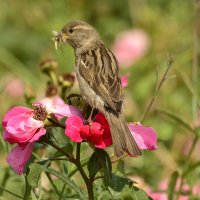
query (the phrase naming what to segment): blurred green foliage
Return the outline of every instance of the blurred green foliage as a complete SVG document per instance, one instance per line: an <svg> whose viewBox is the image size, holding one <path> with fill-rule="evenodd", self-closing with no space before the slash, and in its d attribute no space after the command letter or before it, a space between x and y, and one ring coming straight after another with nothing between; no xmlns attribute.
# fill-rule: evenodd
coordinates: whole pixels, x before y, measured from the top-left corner
<svg viewBox="0 0 200 200"><path fill-rule="evenodd" d="M191 133L182 128L181 124L167 118L155 111L155 108L162 108L173 112L182 117L192 126L198 120L193 110L192 102L193 96L185 83L192 80L193 40L193 29L195 12L193 1L171 0L104 0L61 0L57 1L49 0L45 0L41 1L37 0L21 0L17 1L11 0L1 1L0 12L0 100L1 109L0 114L1 119L10 106L17 105L26 105L23 96L17 97L11 97L6 90L7 85L11 79L19 79L24 83L24 88L32 87L33 92L42 98L46 79L40 72L38 67L41 60L49 58L55 59L59 62L60 72L73 72L74 60L73 50L69 46L63 47L63 52L60 51L56 52L51 38L53 37L52 30L59 31L64 24L74 19L79 19L84 20L91 24L99 31L103 41L111 48L115 38L120 32L135 28L141 28L149 35L151 42L151 47L147 55L130 68L121 70L122 74L129 73L129 84L125 91L127 102L126 108L128 121L139 121L152 95L155 88L156 76L156 71L158 66L161 76L165 69L169 54L175 57L175 62L169 75L176 75L176 78L170 79L166 82L161 90L150 115L145 119L144 124L154 127L158 134L158 151L145 153L143 157L138 159L125 159L129 174L137 176L142 179L154 189L156 189L161 180L166 180L175 169L180 170L186 158L184 151L193 137ZM5 160L6 153L3 149L1 144L1 167L0 184L2 180L5 173L1 173L7 166ZM199 155L199 151L191 157L195 160ZM192 184L197 181L192 176L191 180L187 180ZM193 86L196 88L200 87L200 81L199 81ZM22 188L15 193L21 193L24 189ZM5 184L9 189L13 187L9 184ZM195 172L195 176L199 175L199 171ZM21 180L23 178L14 177ZM5 196L9 199L9 195Z"/></svg>

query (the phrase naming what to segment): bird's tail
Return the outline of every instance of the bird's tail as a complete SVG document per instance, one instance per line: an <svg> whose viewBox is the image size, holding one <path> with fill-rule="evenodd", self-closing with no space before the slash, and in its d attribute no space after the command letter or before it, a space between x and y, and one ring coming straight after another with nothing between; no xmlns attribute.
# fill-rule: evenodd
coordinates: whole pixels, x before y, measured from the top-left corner
<svg viewBox="0 0 200 200"><path fill-rule="evenodd" d="M141 155L141 152L134 139L128 127L128 125L123 116L120 115L118 116L114 113L107 111L106 113L106 117L108 122L110 126L111 133L113 142L113 146L115 154L118 157L124 154L124 150L125 151L129 153L133 156L136 157Z"/></svg>

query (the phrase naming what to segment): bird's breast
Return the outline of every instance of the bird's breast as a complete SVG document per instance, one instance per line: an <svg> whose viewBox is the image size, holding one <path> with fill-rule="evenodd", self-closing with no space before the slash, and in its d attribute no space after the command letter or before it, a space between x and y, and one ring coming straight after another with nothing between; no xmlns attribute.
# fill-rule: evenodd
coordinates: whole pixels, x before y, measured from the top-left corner
<svg viewBox="0 0 200 200"><path fill-rule="evenodd" d="M91 107L95 108L101 112L104 113L104 104L105 104L101 97L96 94L96 93L91 87L80 74L78 70L76 72L77 78L79 85L79 89L80 87L81 94L84 99L85 100L89 103Z"/></svg>

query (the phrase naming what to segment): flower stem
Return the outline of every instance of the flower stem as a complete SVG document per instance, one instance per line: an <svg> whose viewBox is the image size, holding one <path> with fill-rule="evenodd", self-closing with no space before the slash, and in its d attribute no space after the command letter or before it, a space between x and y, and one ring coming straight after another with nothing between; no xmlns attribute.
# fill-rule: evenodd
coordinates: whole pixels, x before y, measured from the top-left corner
<svg viewBox="0 0 200 200"><path fill-rule="evenodd" d="M93 181L89 178L87 176L80 161L80 157L81 143L77 143L76 156L76 158L75 158L70 154L68 154L59 147L54 143L51 141L47 141L49 142L45 142L48 144L67 157L68 161L72 162L76 166L82 177L86 185L88 194L88 199L90 200L94 200L93 187Z"/></svg>
<svg viewBox="0 0 200 200"><path fill-rule="evenodd" d="M74 160L73 155L67 153L62 149L55 144L54 142L50 141L46 141L47 145L48 144L61 153L65 156L67 157L68 161L70 161L74 163Z"/></svg>
<svg viewBox="0 0 200 200"><path fill-rule="evenodd" d="M80 153L81 143L77 143L76 159L76 161L74 163L79 171L81 175L82 176L85 183L87 187L88 195L88 199L90 200L94 200L93 187L93 183L87 176L84 170L83 169L83 168L80 161Z"/></svg>

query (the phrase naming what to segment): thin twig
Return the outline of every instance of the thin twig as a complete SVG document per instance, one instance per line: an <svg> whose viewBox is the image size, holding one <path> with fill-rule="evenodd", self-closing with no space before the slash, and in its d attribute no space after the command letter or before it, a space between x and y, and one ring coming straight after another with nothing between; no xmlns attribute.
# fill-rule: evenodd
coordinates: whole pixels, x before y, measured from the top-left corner
<svg viewBox="0 0 200 200"><path fill-rule="evenodd" d="M68 176L70 177L73 176L77 171L78 173L78 169L77 168L75 169L74 170L70 172ZM82 163L82 167L86 166L88 162L89 161L84 161L86 162Z"/></svg>
<svg viewBox="0 0 200 200"><path fill-rule="evenodd" d="M99 179L103 179L105 177L103 176L98 176L94 178L93 177L93 182Z"/></svg>
<svg viewBox="0 0 200 200"><path fill-rule="evenodd" d="M124 155L112 161L112 163L114 163L126 157L127 156L129 155L127 154Z"/></svg>
<svg viewBox="0 0 200 200"><path fill-rule="evenodd" d="M159 83L157 83L159 81L156 81L156 87L154 94L151 99L149 104L143 114L140 120L141 124L142 123L149 112L154 103L161 88L164 83L168 78L167 75L174 61L172 57L170 55L169 60L167 66L167 67L164 74ZM157 78L158 76L158 69L157 71Z"/></svg>
<svg viewBox="0 0 200 200"><path fill-rule="evenodd" d="M68 184L64 183L60 196L59 200L62 200L66 186Z"/></svg>
<svg viewBox="0 0 200 200"><path fill-rule="evenodd" d="M77 143L76 156L76 160L79 160L80 162L80 153L81 143Z"/></svg>
<svg viewBox="0 0 200 200"><path fill-rule="evenodd" d="M187 158L187 159L184 165L184 169L180 177L180 183L177 193L176 200L178 200L180 195L181 195L182 189L184 182L184 177L185 173L188 169L191 157L192 154L195 148L199 138L196 134L196 137L194 139L189 152Z"/></svg>
<svg viewBox="0 0 200 200"><path fill-rule="evenodd" d="M24 199L24 198L6 189L0 186L0 189L16 197L20 199Z"/></svg>
<svg viewBox="0 0 200 200"><path fill-rule="evenodd" d="M46 175L53 188L54 191L59 198L59 195L60 197L59 192L52 179L49 173L47 172L45 172Z"/></svg>
<svg viewBox="0 0 200 200"><path fill-rule="evenodd" d="M56 119L48 118L49 121L55 125L63 129L67 128L65 126L65 125L62 124L58 121Z"/></svg>
<svg viewBox="0 0 200 200"><path fill-rule="evenodd" d="M45 141L45 142L54 148L68 158L69 160L70 161L74 163L74 160L73 155L67 153L61 148L54 143L55 142L49 141Z"/></svg>

